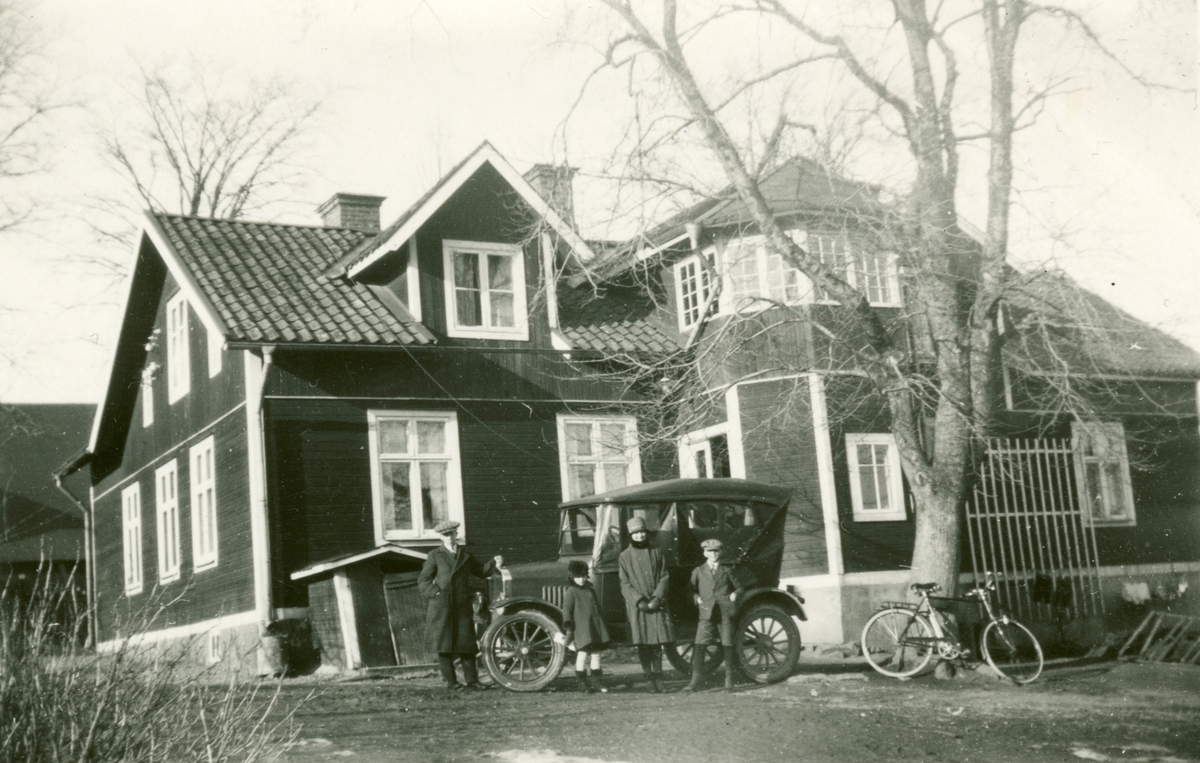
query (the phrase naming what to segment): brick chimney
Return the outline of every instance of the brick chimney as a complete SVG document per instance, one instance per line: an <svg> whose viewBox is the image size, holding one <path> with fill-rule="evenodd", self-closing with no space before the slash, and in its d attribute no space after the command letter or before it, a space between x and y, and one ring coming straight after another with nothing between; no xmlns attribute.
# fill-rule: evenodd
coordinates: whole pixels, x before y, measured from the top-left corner
<svg viewBox="0 0 1200 763"><path fill-rule="evenodd" d="M377 232L381 229L380 218L380 207L386 197L343 193L335 193L331 198L318 207L324 226L346 228L369 232Z"/></svg>
<svg viewBox="0 0 1200 763"><path fill-rule="evenodd" d="M575 227L573 199L573 177L579 169L565 165L536 164L523 176L557 214L570 226Z"/></svg>

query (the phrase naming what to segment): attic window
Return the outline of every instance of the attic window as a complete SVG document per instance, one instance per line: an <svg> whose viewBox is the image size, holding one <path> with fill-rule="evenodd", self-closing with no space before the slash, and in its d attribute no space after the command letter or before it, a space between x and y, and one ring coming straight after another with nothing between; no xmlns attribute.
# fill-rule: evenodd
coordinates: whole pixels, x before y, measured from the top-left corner
<svg viewBox="0 0 1200 763"><path fill-rule="evenodd" d="M528 340L525 291L524 262L521 248L516 245L445 240L443 244L446 301L448 310L447 333L453 337Z"/></svg>
<svg viewBox="0 0 1200 763"><path fill-rule="evenodd" d="M190 388L190 368L188 322L188 306L184 294L180 291L167 304L166 312L167 332L167 356L168 402L172 404L187 394Z"/></svg>

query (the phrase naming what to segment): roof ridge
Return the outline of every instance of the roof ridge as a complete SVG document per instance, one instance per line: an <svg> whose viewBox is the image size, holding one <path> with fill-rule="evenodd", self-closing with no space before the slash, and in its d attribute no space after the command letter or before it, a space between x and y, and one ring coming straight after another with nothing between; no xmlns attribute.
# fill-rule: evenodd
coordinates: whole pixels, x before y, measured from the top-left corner
<svg viewBox="0 0 1200 763"><path fill-rule="evenodd" d="M290 223L274 221L263 221L209 217L196 215L190 215L175 213L150 211L149 213L157 218L171 218L179 220L189 220L201 222L211 222L244 225L269 226L315 230L344 231L360 234L366 236L372 236L376 233L359 229L340 226L329 226L317 223Z"/></svg>

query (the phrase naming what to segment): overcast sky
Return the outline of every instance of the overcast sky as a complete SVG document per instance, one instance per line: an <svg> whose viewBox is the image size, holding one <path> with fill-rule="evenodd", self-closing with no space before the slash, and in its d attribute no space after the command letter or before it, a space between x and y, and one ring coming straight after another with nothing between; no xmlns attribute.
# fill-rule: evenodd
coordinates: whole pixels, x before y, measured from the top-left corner
<svg viewBox="0 0 1200 763"><path fill-rule="evenodd" d="M120 107L138 62L150 64L192 56L232 77L288 75L313 95L328 97L325 114L305 153L316 174L291 220L316 223L315 207L336 191L386 195L385 224L484 138L489 140L518 167L562 157L553 150L555 133L595 60L586 50L551 47L561 27L557 0L480 0L424 3L389 0L211 0L196 4L148 0L41 0L31 7L47 41L44 55L67 96L83 105L58 119L49 171L26 186L49 212L51 222L22 235L0 235L0 399L9 402L96 401L119 317L113 282L74 262L95 245L78 220L77 202L106 192L115 181L98 162L93 125ZM1200 189L1194 178L1200 155L1194 96L1144 90L1114 74L1080 82L1081 90L1054 103L1023 141L1018 181L1038 190L1021 198L1024 210L1014 222L1013 256L1028 264L1049 259L1109 300L1200 348L1200 267ZM1092 6L1093 20L1118 50L1172 81L1196 82L1196 3L1185 0L1108 0ZM603 124L603 104L595 104L572 133L570 161L588 171L611 138L611 125ZM1068 243L1050 241L1047 230L1069 231Z"/></svg>

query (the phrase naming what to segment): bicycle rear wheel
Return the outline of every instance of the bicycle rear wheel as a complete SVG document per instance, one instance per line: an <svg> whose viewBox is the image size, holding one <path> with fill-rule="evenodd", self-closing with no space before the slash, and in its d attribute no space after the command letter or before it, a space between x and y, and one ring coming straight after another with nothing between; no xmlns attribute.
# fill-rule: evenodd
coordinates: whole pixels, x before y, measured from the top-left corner
<svg viewBox="0 0 1200 763"><path fill-rule="evenodd" d="M888 608L876 612L867 622L862 632L861 641L864 656L873 669L888 677L901 678L913 676L925 669L933 655L933 631L928 621L914 610L898 608Z"/></svg>
<svg viewBox="0 0 1200 763"><path fill-rule="evenodd" d="M1027 684L1039 678L1044 663L1042 650L1036 637L1024 625L1012 620L997 620L989 623L982 634L982 654L988 664L999 673L1019 684Z"/></svg>

